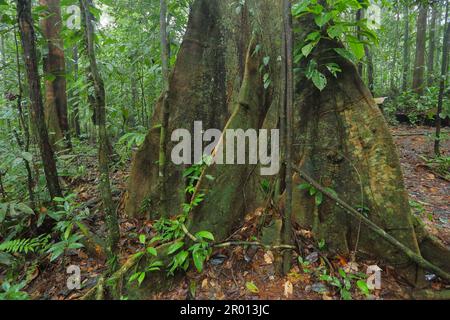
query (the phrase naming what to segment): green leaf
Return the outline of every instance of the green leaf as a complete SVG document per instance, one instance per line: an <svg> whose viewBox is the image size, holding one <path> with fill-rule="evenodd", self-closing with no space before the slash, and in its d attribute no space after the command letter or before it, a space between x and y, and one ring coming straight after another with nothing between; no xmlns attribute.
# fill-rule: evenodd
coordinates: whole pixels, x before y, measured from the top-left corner
<svg viewBox="0 0 450 320"><path fill-rule="evenodd" d="M370 295L370 291L368 286L366 282L367 281L362 280L358 280L357 283L357 285L361 292L367 296Z"/></svg>
<svg viewBox="0 0 450 320"><path fill-rule="evenodd" d="M209 240L213 241L215 240L213 234L211 232L205 231L201 231L195 234L196 238L208 239Z"/></svg>
<svg viewBox="0 0 450 320"><path fill-rule="evenodd" d="M357 60L355 56L349 51L343 48L334 48L334 51L344 58L351 61L355 61Z"/></svg>
<svg viewBox="0 0 450 320"><path fill-rule="evenodd" d="M318 192L315 197L315 200L316 206L320 206L322 204L323 200L323 194L320 192Z"/></svg>
<svg viewBox="0 0 450 320"><path fill-rule="evenodd" d="M341 292L341 296L343 300L352 300L352 298L351 294L348 290L344 289L342 289Z"/></svg>
<svg viewBox="0 0 450 320"><path fill-rule="evenodd" d="M145 244L146 242L146 236L144 234L140 234L142 235L139 235L139 241L141 244Z"/></svg>
<svg viewBox="0 0 450 320"><path fill-rule="evenodd" d="M246 282L246 286L247 290L251 292L251 293L258 294L259 292L259 288L253 283L255 282Z"/></svg>
<svg viewBox="0 0 450 320"><path fill-rule="evenodd" d="M338 38L344 34L344 29L342 25L341 24L337 24L332 26L327 29L327 32L330 38L335 39L333 38Z"/></svg>
<svg viewBox="0 0 450 320"><path fill-rule="evenodd" d="M141 272L141 274L139 276L137 280L138 280L139 285L141 285L144 280L146 275L145 272Z"/></svg>
<svg viewBox="0 0 450 320"><path fill-rule="evenodd" d="M298 189L303 190L309 190L311 186L309 183L303 183L299 185L298 188Z"/></svg>
<svg viewBox="0 0 450 320"><path fill-rule="evenodd" d="M263 62L266 67L269 63L270 61L270 56L267 56L263 58Z"/></svg>
<svg viewBox="0 0 450 320"><path fill-rule="evenodd" d="M180 248L184 246L184 242L176 242L170 246L168 250L168 254L170 255L174 253L180 249Z"/></svg>
<svg viewBox="0 0 450 320"><path fill-rule="evenodd" d="M205 259L203 255L202 255L200 251L196 250L197 251L194 251L192 255L194 264L196 268L199 273L203 271L203 264Z"/></svg>
<svg viewBox="0 0 450 320"><path fill-rule="evenodd" d="M309 55L314 48L315 47L315 43L310 43L306 45L301 49L302 53L306 58Z"/></svg>
<svg viewBox="0 0 450 320"><path fill-rule="evenodd" d="M157 250L153 247L148 247L147 250L147 252L151 255L156 257L157 255Z"/></svg>
<svg viewBox="0 0 450 320"><path fill-rule="evenodd" d="M361 60L365 55L364 45L360 40L355 37L351 36L347 36L348 42L349 47L354 56L359 60Z"/></svg>
<svg viewBox="0 0 450 320"><path fill-rule="evenodd" d="M326 23L330 21L333 16L333 13L331 12L328 12L324 13L315 17L315 22L317 26L321 27L325 25Z"/></svg>
<svg viewBox="0 0 450 320"><path fill-rule="evenodd" d="M137 273L132 274L129 279L129 280L127 281L132 282L137 279L140 275L140 272L135 272Z"/></svg>
<svg viewBox="0 0 450 320"><path fill-rule="evenodd" d="M306 38L306 40L310 41L315 42L318 40L319 40L320 36L321 35L319 31L317 31L310 33Z"/></svg>
<svg viewBox="0 0 450 320"><path fill-rule="evenodd" d="M292 15L295 17L299 16L300 14L305 13L307 9L310 4L310 0L305 0L294 4L292 7Z"/></svg>
<svg viewBox="0 0 450 320"><path fill-rule="evenodd" d="M16 205L16 209L17 209L22 212L29 215L34 215L35 213L32 209L25 204L24 203L20 203Z"/></svg>
<svg viewBox="0 0 450 320"><path fill-rule="evenodd" d="M314 71L312 75L312 78L311 78L315 86L321 91L325 88L327 84L327 80L325 76L320 72L317 70Z"/></svg>

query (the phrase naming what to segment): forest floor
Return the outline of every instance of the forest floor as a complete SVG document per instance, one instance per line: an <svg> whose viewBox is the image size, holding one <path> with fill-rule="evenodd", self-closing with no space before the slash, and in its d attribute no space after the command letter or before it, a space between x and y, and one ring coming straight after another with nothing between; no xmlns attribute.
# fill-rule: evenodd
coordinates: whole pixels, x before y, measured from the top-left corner
<svg viewBox="0 0 450 320"><path fill-rule="evenodd" d="M341 298L339 289L320 279L320 275L325 271L330 275L338 274L337 270L342 269L349 273L364 272L369 265L377 265L382 268L382 289L373 291L370 297L366 297L357 287L354 282L350 291L354 299L408 299L410 288L398 278L392 268L383 264L379 261L351 261L350 257L338 256L330 256L318 249L318 245L312 241L311 233L306 230L296 230L302 241L302 255L307 263L301 266L295 264L287 277L278 276L276 272L276 258L273 252L253 248L231 247L215 251L201 274L193 270L188 272L181 285L165 293L150 298L157 299L203 299L324 299L329 300ZM432 158L433 144L430 135L434 130L427 127L411 127L403 125L392 128L395 141L399 149L406 185L411 197L411 203L415 212L425 222L427 229L442 240L446 245L450 244L450 192L449 174L440 170L439 165L430 164L427 159ZM29 267L27 273L28 285L26 289L33 299L78 299L90 288L94 286L105 268L105 260L96 258L82 249L69 252L65 257L52 264ZM88 159L89 177L81 181L76 181L72 187L78 195L78 201L86 203L94 214L87 222L90 228L100 235L105 233L105 226L99 205L95 164L95 158ZM120 254L122 263L139 248L138 234L149 234L151 229L151 221L128 221L122 219L121 226ZM253 236L261 213L260 210L248 215L243 225L233 236L233 240L248 240ZM65 268L70 265L77 265L81 267L83 288L81 291L72 291L66 288L67 276ZM113 179L115 200L123 201L127 172L115 171ZM430 285L432 289L437 290L448 288L430 275ZM443 154L450 156L450 141L443 141Z"/></svg>

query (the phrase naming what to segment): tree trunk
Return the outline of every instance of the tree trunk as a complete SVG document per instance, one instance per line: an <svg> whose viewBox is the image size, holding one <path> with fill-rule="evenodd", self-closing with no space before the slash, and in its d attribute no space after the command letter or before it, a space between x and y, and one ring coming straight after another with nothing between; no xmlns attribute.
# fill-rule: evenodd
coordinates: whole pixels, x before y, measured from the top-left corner
<svg viewBox="0 0 450 320"><path fill-rule="evenodd" d="M425 72L425 62L426 40L427 18L428 8L428 4L422 3L419 6L419 13L417 23L416 46L416 50L414 67L413 82L412 87L413 91L422 96L424 90L425 84L424 76Z"/></svg>
<svg viewBox="0 0 450 320"><path fill-rule="evenodd" d="M436 156L440 156L440 150L441 128L441 122L442 122L440 114L442 113L443 109L443 103L445 91L445 86L448 79L449 67L448 60L449 51L450 45L450 33L449 8L449 0L446 1L446 6L445 21L446 21L444 34L443 47L442 59L441 66L442 68L440 80L440 87L438 101L438 106L436 116L436 135L435 140L434 149Z"/></svg>
<svg viewBox="0 0 450 320"><path fill-rule="evenodd" d="M409 9L408 4L405 4L404 9L404 24L403 57L403 64L402 87L402 91L404 92L408 89L408 85L410 68L410 42L409 44L410 38L410 33L409 18L410 20L409 13Z"/></svg>
<svg viewBox="0 0 450 320"><path fill-rule="evenodd" d="M18 0L17 5L18 21L21 34L23 50L24 50L24 60L26 67L28 80L31 105L31 112L34 128L38 136L38 141L48 188L50 195L52 199L62 195L61 189L59 183L53 149L50 143L46 125L43 107L42 97L40 89L40 79L38 71L38 66L35 41L35 34L31 12L31 1L27 0Z"/></svg>
<svg viewBox="0 0 450 320"><path fill-rule="evenodd" d="M390 82L390 91L395 92L397 88L398 90L397 83L397 61L398 55L399 41L395 41L392 60ZM399 28L400 18L398 5L396 6L395 7L396 14L395 33L395 39L399 39Z"/></svg>
<svg viewBox="0 0 450 320"><path fill-rule="evenodd" d="M167 159L166 157L167 149L166 151L167 141L167 133L169 117L168 95L169 87L169 61L167 27L167 5L165 0L160 0L160 29L161 51L162 72L163 78L162 116L162 121L160 130L159 163L159 182L162 192L160 192L160 199L162 215L167 216L168 214L166 207L166 199L165 197L167 193L166 172L166 163Z"/></svg>
<svg viewBox="0 0 450 320"><path fill-rule="evenodd" d="M80 138L81 134L80 119L80 112L79 108L80 102L79 93L77 93L75 99L73 103L73 121L74 125L75 133L78 138ZM74 78L74 82L77 83L79 76L79 60L78 47L76 44L73 48L73 66Z"/></svg>
<svg viewBox="0 0 450 320"><path fill-rule="evenodd" d="M309 59L315 59L321 67L330 62L338 63L343 71L335 78L325 70L320 70L327 75L328 86L321 92L303 75L296 79L296 92L293 118L295 138L292 145L301 146L293 155L293 162L322 184L333 189L354 208L361 207L370 219L415 253L420 253L423 245L427 243L428 249L423 251L441 266L449 268L450 256L447 251L438 249L412 217L395 146L384 118L358 74L356 66L338 55L330 55L331 48L342 47L339 43L322 39L318 46L297 68L305 68ZM231 0L196 0L193 4L187 29L169 85L169 109L168 134L179 128L184 128L193 133L193 121L203 121L203 128L243 129L278 129L281 124L279 113L285 90L282 64L278 58L283 56L281 13L283 2L276 0L250 0L245 3L247 15L244 19L236 14ZM204 193L204 200L189 213L187 227L191 234L205 229L213 233L217 241L225 240L240 225L246 214L262 206L264 197L260 189L261 181L268 178L260 176L258 166L250 164L236 165L213 164L205 168L196 187L197 192ZM330 249L342 253L358 253L383 259L394 265L407 280L419 286L424 282L423 270L419 268L402 252L361 224L359 220L349 217L333 201L325 200L318 208L307 192L296 189L293 193L293 222L314 230L317 239L325 239ZM156 127L149 132L143 145L134 157L126 202L126 211L131 217L149 214L153 218L159 217L158 153L160 128ZM170 215L179 215L182 211L182 205L191 199L185 193L186 182L182 174L185 168L167 161L167 182L170 192L166 197ZM256 20L260 27L242 36L247 44L247 52L242 79L239 72L239 38L234 35L244 29L239 27L243 20L251 25ZM300 30L293 41L301 43L315 25L312 19L304 18L293 28ZM138 289L132 285L127 288L130 297L140 297L156 287L154 277ZM228 135L222 135L213 155L230 141ZM162 118L161 99L157 107L154 123L160 123ZM169 159L174 143L167 143L165 158ZM162 246L158 259L163 259L166 246ZM275 184L281 174L268 179ZM294 175L294 184L304 182Z"/></svg>
<svg viewBox="0 0 450 320"><path fill-rule="evenodd" d="M429 43L427 69L428 77L427 81L428 87L429 87L433 86L435 78L434 73L434 61L436 49L436 36L437 18L438 12L437 8L437 4L434 4L432 10L432 15L429 26Z"/></svg>
<svg viewBox="0 0 450 320"><path fill-rule="evenodd" d="M45 76L45 113L47 126L53 146L60 148L70 147L70 136L67 112L66 74L65 67L64 45L60 34L61 32L62 24L60 0L39 0L41 6L45 6L48 11L48 15L40 21L43 34L47 43L48 53L44 56L43 61Z"/></svg>
<svg viewBox="0 0 450 320"><path fill-rule="evenodd" d="M374 93L374 67L372 53L369 46L368 45L364 45L365 55L366 55L367 69L367 85L369 90L373 95Z"/></svg>
<svg viewBox="0 0 450 320"><path fill-rule="evenodd" d="M293 173L292 165L293 133L293 114L294 92L293 61L293 39L292 20L290 0L284 0L283 2L284 46L284 61L285 63L283 67L284 85L284 101L283 106L286 111L286 138L285 142L286 150L285 160L286 172L286 203L283 218L283 230L282 239L284 244L292 244L292 207L293 185L292 179ZM285 250L283 258L283 274L287 275L291 268L291 264L292 256L290 250Z"/></svg>
<svg viewBox="0 0 450 320"><path fill-rule="evenodd" d="M90 9L93 5L91 0L80 0L80 7L82 14L82 18L86 48L86 52L89 62L90 84L94 92L90 100L96 116L95 123L98 128L98 162L100 174L99 189L105 212L106 224L108 229L107 244L107 253L110 266L114 265L118 242L120 235L117 213L115 209L112 197L111 187L109 173L109 160L110 152L108 135L106 125L106 111L104 83L97 66L94 43L94 21Z"/></svg>

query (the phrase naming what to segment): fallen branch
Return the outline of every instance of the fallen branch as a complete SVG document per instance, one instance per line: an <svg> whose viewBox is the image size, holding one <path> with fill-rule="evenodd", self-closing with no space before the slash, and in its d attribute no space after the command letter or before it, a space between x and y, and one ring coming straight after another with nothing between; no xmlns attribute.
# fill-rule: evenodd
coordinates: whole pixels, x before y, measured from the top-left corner
<svg viewBox="0 0 450 320"><path fill-rule="evenodd" d="M378 226L340 198L330 192L297 166L293 166L294 170L297 171L302 178L330 199L334 201L349 214L358 219L359 219L374 232L404 253L413 261L418 265L425 269L433 272L446 281L450 281L450 274L426 260L418 254L411 250Z"/></svg>
<svg viewBox="0 0 450 320"><path fill-rule="evenodd" d="M234 241L227 241L229 242L225 242L213 245L214 248L223 248L233 246L245 246L245 245L262 247L268 250L283 250L287 249L292 250L296 250L296 246L282 244L280 245L276 245L270 246L272 245L266 245L262 243L258 242L235 241Z"/></svg>
<svg viewBox="0 0 450 320"><path fill-rule="evenodd" d="M418 132L400 133L394 133L391 135L400 137L409 136L423 136L430 135L434 136L435 134L435 133L430 131L427 131L423 132ZM450 132L450 131L443 131L442 134L449 134Z"/></svg>
<svg viewBox="0 0 450 320"><path fill-rule="evenodd" d="M429 290L419 290L421 291L416 291L411 293L411 297L414 299L419 300L450 300L450 290L437 291Z"/></svg>

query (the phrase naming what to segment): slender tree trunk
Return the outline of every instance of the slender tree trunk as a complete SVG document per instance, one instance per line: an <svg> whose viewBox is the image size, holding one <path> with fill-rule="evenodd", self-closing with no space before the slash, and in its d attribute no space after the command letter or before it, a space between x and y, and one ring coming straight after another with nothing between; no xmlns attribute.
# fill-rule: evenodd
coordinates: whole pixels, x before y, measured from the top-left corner
<svg viewBox="0 0 450 320"><path fill-rule="evenodd" d="M16 71L18 83L19 93L17 99L17 105L19 116L19 123L21 127L24 134L25 142L21 147L25 152L29 152L30 146L30 135L29 124L26 116L22 107L23 90L22 81L22 77L20 67L20 60L19 47L17 38L16 29L14 29L14 37L16 53ZM27 174L27 186L31 208L35 209L36 205L34 191L34 184L30 161L24 159L24 163ZM17 138L19 144L20 146L19 140Z"/></svg>
<svg viewBox="0 0 450 320"><path fill-rule="evenodd" d="M286 110L286 179L286 202L283 223L283 234L282 238L284 244L288 244L292 243L292 204L293 184L292 179L293 171L292 166L293 122L294 85L293 70L293 33L292 26L291 5L290 0L284 0L283 2L284 44L284 83L285 87L284 94L284 103ZM290 250L285 250L283 258L283 274L288 274L291 268L291 264L292 256Z"/></svg>
<svg viewBox="0 0 450 320"><path fill-rule="evenodd" d="M409 8L407 4L405 4L404 11L404 27L403 60L403 64L402 87L402 91L404 92L408 89L408 85L410 68L410 47L409 40L410 35L409 18L410 20L409 13Z"/></svg>
<svg viewBox="0 0 450 320"><path fill-rule="evenodd" d="M114 204L112 196L109 172L109 142L106 124L106 108L104 83L97 66L94 43L94 21L90 9L93 5L91 0L80 0L85 41L86 45L86 53L89 61L90 83L94 91L93 96L91 100L96 117L95 122L98 128L98 162L100 174L99 191L100 192L105 212L106 222L108 228L107 245L107 253L110 267L114 267L116 256L117 246L120 235L117 213Z"/></svg>
<svg viewBox="0 0 450 320"><path fill-rule="evenodd" d="M66 75L65 64L64 46L61 34L62 22L60 0L39 0L41 6L47 6L48 14L41 22L42 31L47 43L48 52L44 57L43 61L45 76L45 112L47 125L53 145L60 147L57 143L63 140L63 147L71 147L69 125L67 111Z"/></svg>
<svg viewBox="0 0 450 320"><path fill-rule="evenodd" d="M397 81L396 82L397 70L397 61L398 57L399 41L395 41L393 54L392 61L390 83L390 88L392 92L396 89L396 85ZM395 7L396 13L395 34L395 39L399 39L399 25L400 21L399 14L399 10L398 6Z"/></svg>
<svg viewBox="0 0 450 320"><path fill-rule="evenodd" d="M165 195L167 194L166 171L167 164L166 166L167 138L167 134L169 114L168 98L169 84L168 46L167 29L167 7L166 0L160 0L160 31L161 51L161 55L163 79L163 90L162 113L162 120L160 132L159 165L159 175L161 188L162 190L160 199L161 203L162 214L165 216L168 214Z"/></svg>
<svg viewBox="0 0 450 320"><path fill-rule="evenodd" d="M78 138L81 136L80 117L80 109L79 111L80 102L79 95L78 92L74 98L75 99L73 103L73 118L75 133ZM73 48L73 64L74 80L76 84L78 82L79 74L79 62L78 47L76 44Z"/></svg>
<svg viewBox="0 0 450 320"><path fill-rule="evenodd" d="M428 76L427 82L429 87L433 86L435 77L434 74L434 61L436 49L436 36L437 18L438 12L437 8L437 4L434 4L432 10L432 16L430 21L429 32L429 43L427 68Z"/></svg>
<svg viewBox="0 0 450 320"><path fill-rule="evenodd" d="M440 150L441 128L441 123L442 121L440 115L443 110L443 103L445 92L445 86L448 79L449 67L448 59L450 44L450 32L449 9L449 1L447 0L446 3L446 7L445 22L446 20L443 46L442 61L440 83L440 87L438 101L438 105L436 117L436 135L434 149L436 156L440 156Z"/></svg>
<svg viewBox="0 0 450 320"><path fill-rule="evenodd" d="M356 22L357 22L361 21L364 17L364 9L358 9L356 13ZM363 77L363 63L361 62L359 62L357 66L359 75L362 77ZM359 40L361 40L360 28L358 25L357 29L357 33L356 35Z"/></svg>
<svg viewBox="0 0 450 320"><path fill-rule="evenodd" d="M372 94L373 96L374 92L374 65L373 60L372 53L368 45L364 45L365 55L366 55L367 69L367 84L368 88Z"/></svg>
<svg viewBox="0 0 450 320"><path fill-rule="evenodd" d="M24 60L26 67L28 80L31 105L31 113L35 130L38 136L38 141L48 188L51 197L54 198L62 195L61 189L59 184L55 158L53 150L49 140L45 119L43 107L42 97L40 89L40 79L38 71L38 65L35 40L35 34L31 12L31 0L18 0L17 5L18 21L21 34L23 50L24 50Z"/></svg>
<svg viewBox="0 0 450 320"><path fill-rule="evenodd" d="M5 73L3 76L4 79L6 79L6 53L5 49L6 50L4 42L4 35L0 33L0 40L1 60L1 64L4 69ZM4 174L2 170L0 170L0 194L2 195L3 201L5 201L6 203L7 195L6 191L4 187L2 178ZM5 97L7 93L5 90Z"/></svg>
<svg viewBox="0 0 450 320"><path fill-rule="evenodd" d="M424 77L425 71L425 63L426 41L427 18L428 8L428 4L422 3L419 6L419 13L417 23L416 46L416 50L414 68L413 80L412 89L419 95L423 94L425 83Z"/></svg>

